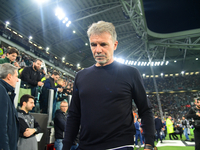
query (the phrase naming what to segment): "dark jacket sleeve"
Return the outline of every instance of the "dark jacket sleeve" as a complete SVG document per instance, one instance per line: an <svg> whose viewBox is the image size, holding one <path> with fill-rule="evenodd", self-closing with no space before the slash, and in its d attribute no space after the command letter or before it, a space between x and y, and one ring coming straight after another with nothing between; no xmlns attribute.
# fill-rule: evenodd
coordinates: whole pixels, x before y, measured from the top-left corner
<svg viewBox="0 0 200 150"><path fill-rule="evenodd" d="M21 76L23 77L21 77L23 81L28 82L26 83L30 84L34 86L37 86L37 83L38 81L31 80L30 75L31 72L30 71L29 67L25 67L23 71L22 70L22 75Z"/></svg>
<svg viewBox="0 0 200 150"><path fill-rule="evenodd" d="M64 133L66 122L63 118L62 114L58 113L56 113L54 121L54 122Z"/></svg>
<svg viewBox="0 0 200 150"><path fill-rule="evenodd" d="M186 116L187 119L192 119L190 118L196 119L200 118L197 116L195 111L191 108Z"/></svg>
<svg viewBox="0 0 200 150"><path fill-rule="evenodd" d="M0 149L6 150L10 150L9 145L9 138L7 133L8 127L7 128L8 120L8 98L7 98L5 89L2 88L0 84L0 96L1 94L0 103L0 122L1 120L0 127ZM4 92L5 90L5 94Z"/></svg>
<svg viewBox="0 0 200 150"><path fill-rule="evenodd" d="M29 128L26 122L21 118L19 118L19 122L20 130L19 136L22 137L26 138L27 137L23 136L23 133L27 130L25 129Z"/></svg>
<svg viewBox="0 0 200 150"><path fill-rule="evenodd" d="M143 79L142 79L140 74L138 70L136 68L134 72L132 72L133 78L133 89L132 93L134 101L138 109L138 113L140 118L141 118L141 127L142 127L145 139L145 144L149 144L153 146L154 144L154 137L155 127L153 114L152 110L152 106L148 98L147 97L143 82Z"/></svg>
<svg viewBox="0 0 200 150"><path fill-rule="evenodd" d="M63 140L63 150L70 150L70 149L78 134L80 123L81 114L80 109L80 103L79 92L78 88L76 84L78 76L79 72L76 76L73 88L73 93L71 103L69 107L67 119L66 124L65 132L65 136Z"/></svg>
<svg viewBox="0 0 200 150"><path fill-rule="evenodd" d="M34 133L37 134L41 132L42 131L37 121L34 119L34 128L38 129L36 130L38 131Z"/></svg>
<svg viewBox="0 0 200 150"><path fill-rule="evenodd" d="M51 87L50 80L48 79L47 78L44 84L44 88L45 87L48 89L54 89L52 90L57 91L57 88L55 88Z"/></svg>

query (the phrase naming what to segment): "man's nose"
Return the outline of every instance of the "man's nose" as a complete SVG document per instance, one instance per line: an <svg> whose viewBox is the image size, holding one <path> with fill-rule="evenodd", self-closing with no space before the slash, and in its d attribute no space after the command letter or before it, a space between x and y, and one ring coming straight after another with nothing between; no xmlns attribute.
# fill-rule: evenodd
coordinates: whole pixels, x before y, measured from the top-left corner
<svg viewBox="0 0 200 150"><path fill-rule="evenodd" d="M102 51L101 46L99 45L96 46L96 51L97 53L101 53Z"/></svg>

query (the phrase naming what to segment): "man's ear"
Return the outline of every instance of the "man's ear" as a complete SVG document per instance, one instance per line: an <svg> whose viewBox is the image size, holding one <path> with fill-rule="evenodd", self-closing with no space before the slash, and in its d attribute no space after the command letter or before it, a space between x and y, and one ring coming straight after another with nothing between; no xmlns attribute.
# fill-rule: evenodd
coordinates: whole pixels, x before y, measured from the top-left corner
<svg viewBox="0 0 200 150"><path fill-rule="evenodd" d="M8 80L10 80L12 77L13 76L9 73L6 78Z"/></svg>

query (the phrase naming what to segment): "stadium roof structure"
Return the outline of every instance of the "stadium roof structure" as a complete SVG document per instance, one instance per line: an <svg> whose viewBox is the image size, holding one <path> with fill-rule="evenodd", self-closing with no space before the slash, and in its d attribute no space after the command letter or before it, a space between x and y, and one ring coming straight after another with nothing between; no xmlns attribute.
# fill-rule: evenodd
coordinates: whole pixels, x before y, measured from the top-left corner
<svg viewBox="0 0 200 150"><path fill-rule="evenodd" d="M56 55L59 58L65 57L66 61L72 64L80 64L82 68L88 67L95 63L90 50L89 41L86 33L89 25L100 20L111 22L115 25L118 37L119 44L117 49L115 52L115 57L117 57L136 62L150 62L164 62L169 61L169 65L165 66L155 66L155 72L179 72L183 70L188 71L198 71L200 66L200 59L197 62L196 58L200 58L200 2L199 0L184 0L180 1L176 0L49 0L45 3L39 5L33 0L21 0L15 1L5 0L1 0L0 18L1 22L9 21L10 23L9 27L28 38L31 34L33 41L45 49L46 47L50 48L49 52ZM55 9L58 7L62 8L71 23L68 28L55 15ZM142 73L146 73L150 72L149 66L136 66Z"/></svg>

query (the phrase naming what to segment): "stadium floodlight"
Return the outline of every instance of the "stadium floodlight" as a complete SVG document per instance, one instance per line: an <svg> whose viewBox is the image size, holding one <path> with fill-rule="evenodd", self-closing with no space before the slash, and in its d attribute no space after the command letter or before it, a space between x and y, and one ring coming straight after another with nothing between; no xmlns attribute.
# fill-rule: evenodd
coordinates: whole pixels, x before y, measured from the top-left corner
<svg viewBox="0 0 200 150"><path fill-rule="evenodd" d="M166 61L165 65L168 65L169 61Z"/></svg>
<svg viewBox="0 0 200 150"><path fill-rule="evenodd" d="M163 60L161 63L161 66L163 66L164 62Z"/></svg>
<svg viewBox="0 0 200 150"><path fill-rule="evenodd" d="M160 65L160 62L157 62L158 66Z"/></svg>
<svg viewBox="0 0 200 150"><path fill-rule="evenodd" d="M142 67L144 64L144 62L142 62L141 65Z"/></svg>
<svg viewBox="0 0 200 150"><path fill-rule="evenodd" d="M146 66L147 62L144 62L144 66Z"/></svg>
<svg viewBox="0 0 200 150"><path fill-rule="evenodd" d="M137 63L137 61L135 61L134 65L138 64Z"/></svg>
<svg viewBox="0 0 200 150"><path fill-rule="evenodd" d="M81 66L79 65L81 64L77 64L77 67Z"/></svg>
<svg viewBox="0 0 200 150"><path fill-rule="evenodd" d="M139 63L136 65L140 66L141 62L137 62Z"/></svg>
<svg viewBox="0 0 200 150"><path fill-rule="evenodd" d="M75 29L74 31L73 29L73 33L76 33Z"/></svg>
<svg viewBox="0 0 200 150"><path fill-rule="evenodd" d="M68 19L66 16L63 21L63 23L65 23L69 20Z"/></svg>
<svg viewBox="0 0 200 150"><path fill-rule="evenodd" d="M145 74L143 74L143 77L145 77Z"/></svg>
<svg viewBox="0 0 200 150"><path fill-rule="evenodd" d="M32 36L29 36L29 40L33 39L32 38Z"/></svg>
<svg viewBox="0 0 200 150"><path fill-rule="evenodd" d="M47 52L49 49L49 47L47 47L46 50Z"/></svg>
<svg viewBox="0 0 200 150"><path fill-rule="evenodd" d="M174 64L175 63L178 61L174 60Z"/></svg>
<svg viewBox="0 0 200 150"><path fill-rule="evenodd" d="M6 21L6 26L10 24L10 22L8 21Z"/></svg>
<svg viewBox="0 0 200 150"><path fill-rule="evenodd" d="M118 59L118 61L123 64L124 64L125 60L121 58Z"/></svg>
<svg viewBox="0 0 200 150"><path fill-rule="evenodd" d="M163 73L159 74L162 76L163 76Z"/></svg>
<svg viewBox="0 0 200 150"><path fill-rule="evenodd" d="M65 57L63 57L62 59L64 62L65 58Z"/></svg>
<svg viewBox="0 0 200 150"><path fill-rule="evenodd" d="M195 59L198 60L198 58Z"/></svg>
<svg viewBox="0 0 200 150"><path fill-rule="evenodd" d="M157 62L155 62L154 66L157 66Z"/></svg>
<svg viewBox="0 0 200 150"><path fill-rule="evenodd" d="M184 71L181 71L182 76L184 73Z"/></svg>
<svg viewBox="0 0 200 150"><path fill-rule="evenodd" d="M57 9L56 7L55 14L58 18L59 20L63 20L61 19L65 18L65 14L62 9L58 7Z"/></svg>
<svg viewBox="0 0 200 150"><path fill-rule="evenodd" d="M150 64L150 62L148 62L147 65L148 67Z"/></svg>
<svg viewBox="0 0 200 150"><path fill-rule="evenodd" d="M154 66L154 62L151 62L151 66Z"/></svg>
<svg viewBox="0 0 200 150"><path fill-rule="evenodd" d="M71 21L68 21L66 25L68 28L71 23Z"/></svg>
<svg viewBox="0 0 200 150"><path fill-rule="evenodd" d="M128 64L128 60L127 61L126 59L125 64Z"/></svg>
<svg viewBox="0 0 200 150"><path fill-rule="evenodd" d="M126 59L127 63L124 63L130 65L131 65L131 61L127 60Z"/></svg>
<svg viewBox="0 0 200 150"><path fill-rule="evenodd" d="M35 0L38 4L42 4L49 1L50 0Z"/></svg>
<svg viewBox="0 0 200 150"><path fill-rule="evenodd" d="M134 61L131 61L131 65L133 65Z"/></svg>

